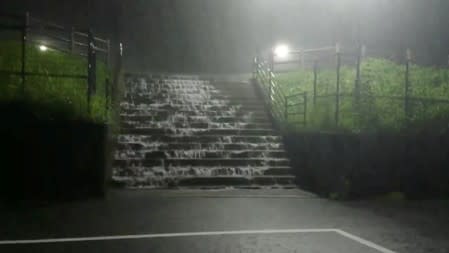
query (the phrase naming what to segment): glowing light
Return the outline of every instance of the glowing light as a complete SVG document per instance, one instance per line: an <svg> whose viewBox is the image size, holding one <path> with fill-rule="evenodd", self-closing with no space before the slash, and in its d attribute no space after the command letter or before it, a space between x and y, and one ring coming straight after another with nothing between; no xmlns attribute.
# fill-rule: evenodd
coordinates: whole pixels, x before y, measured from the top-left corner
<svg viewBox="0 0 449 253"><path fill-rule="evenodd" d="M48 47L44 45L40 45L39 48L40 51L45 52L48 50Z"/></svg>
<svg viewBox="0 0 449 253"><path fill-rule="evenodd" d="M279 57L280 58L286 58L288 56L289 52L289 47L286 45L279 45L274 48L274 52L275 56Z"/></svg>

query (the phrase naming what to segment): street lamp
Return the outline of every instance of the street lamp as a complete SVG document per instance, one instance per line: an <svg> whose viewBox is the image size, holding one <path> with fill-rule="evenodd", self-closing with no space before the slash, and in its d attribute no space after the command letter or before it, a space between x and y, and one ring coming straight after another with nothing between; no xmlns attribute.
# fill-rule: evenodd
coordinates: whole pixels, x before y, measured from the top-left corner
<svg viewBox="0 0 449 253"><path fill-rule="evenodd" d="M281 59L286 59L289 54L290 50L288 46L284 44L280 44L275 47L273 52L275 56Z"/></svg>
<svg viewBox="0 0 449 253"><path fill-rule="evenodd" d="M44 45L40 45L39 48L40 51L42 52L46 52L48 49L48 47Z"/></svg>

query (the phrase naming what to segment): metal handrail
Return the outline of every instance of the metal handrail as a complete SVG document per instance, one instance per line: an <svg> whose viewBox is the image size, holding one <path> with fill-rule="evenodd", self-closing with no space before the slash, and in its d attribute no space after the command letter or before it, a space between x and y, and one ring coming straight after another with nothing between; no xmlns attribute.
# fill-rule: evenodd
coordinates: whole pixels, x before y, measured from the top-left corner
<svg viewBox="0 0 449 253"><path fill-rule="evenodd" d="M256 57L254 61L254 77L261 89L263 98L268 107L274 121L276 121L278 127L283 125L289 121L289 115L296 115L300 113L288 111L294 106L304 106L303 112L304 116L303 122L306 123L307 93L300 93L287 96L281 88L274 72L270 67L271 64L262 59L260 60Z"/></svg>
<svg viewBox="0 0 449 253"><path fill-rule="evenodd" d="M255 64L255 78L258 82L262 89L265 102L269 107L269 108L274 120L281 122L285 120L283 110L286 106L285 101L285 97L282 91L278 86L274 79L275 77L273 72L268 66L267 62L263 61L257 61L256 57Z"/></svg>

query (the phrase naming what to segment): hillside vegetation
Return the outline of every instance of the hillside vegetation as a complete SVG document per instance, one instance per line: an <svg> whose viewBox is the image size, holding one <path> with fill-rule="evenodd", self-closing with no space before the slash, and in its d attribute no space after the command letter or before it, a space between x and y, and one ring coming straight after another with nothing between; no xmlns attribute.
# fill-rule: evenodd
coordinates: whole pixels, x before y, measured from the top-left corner
<svg viewBox="0 0 449 253"><path fill-rule="evenodd" d="M109 119L106 112L105 85L105 81L110 74L106 66L103 62L97 61L97 80L96 95L92 96L91 112L88 114L87 101L87 79L81 79L31 75L26 77L26 83L24 89L22 89L22 80L20 75L14 75L6 73L0 73L0 103L7 104L12 102L24 104L37 118L46 119L57 119L78 120L80 119L97 122L105 122ZM65 75L87 75L87 59L83 57L68 54L56 51L57 50L40 51L36 45L28 44L26 48L26 72L31 73L35 73ZM0 43L0 70L20 72L22 55L20 43L13 41L4 41Z"/></svg>
<svg viewBox="0 0 449 253"><path fill-rule="evenodd" d="M308 98L308 107L307 128L325 130L340 130L356 132L363 131L378 131L382 130L397 131L408 129L422 129L432 125L432 128L446 128L449 117L449 101L443 101L449 98L449 69L444 69L412 65L410 69L410 101L409 120L407 124L404 109L405 66L384 59L370 58L364 60L361 66L361 93L359 103L354 97L354 90L356 71L354 67L343 66L341 70L340 87L340 112L338 127L335 122L336 90L336 69L319 69L317 83L317 96L315 106L313 102L313 80L314 76L312 70L300 70L293 72L281 73L276 76L280 86L286 95L307 92ZM289 119L294 121L294 115Z"/></svg>

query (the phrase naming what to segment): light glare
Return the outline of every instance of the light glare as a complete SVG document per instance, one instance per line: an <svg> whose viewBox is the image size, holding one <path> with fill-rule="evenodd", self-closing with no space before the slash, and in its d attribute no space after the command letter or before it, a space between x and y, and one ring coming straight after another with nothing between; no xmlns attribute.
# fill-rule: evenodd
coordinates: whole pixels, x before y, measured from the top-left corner
<svg viewBox="0 0 449 253"><path fill-rule="evenodd" d="M274 52L275 55L280 58L285 58L287 57L289 53L289 49L287 45L279 45L275 47Z"/></svg>
<svg viewBox="0 0 449 253"><path fill-rule="evenodd" d="M49 49L44 45L40 45L39 47L40 51L45 52Z"/></svg>

